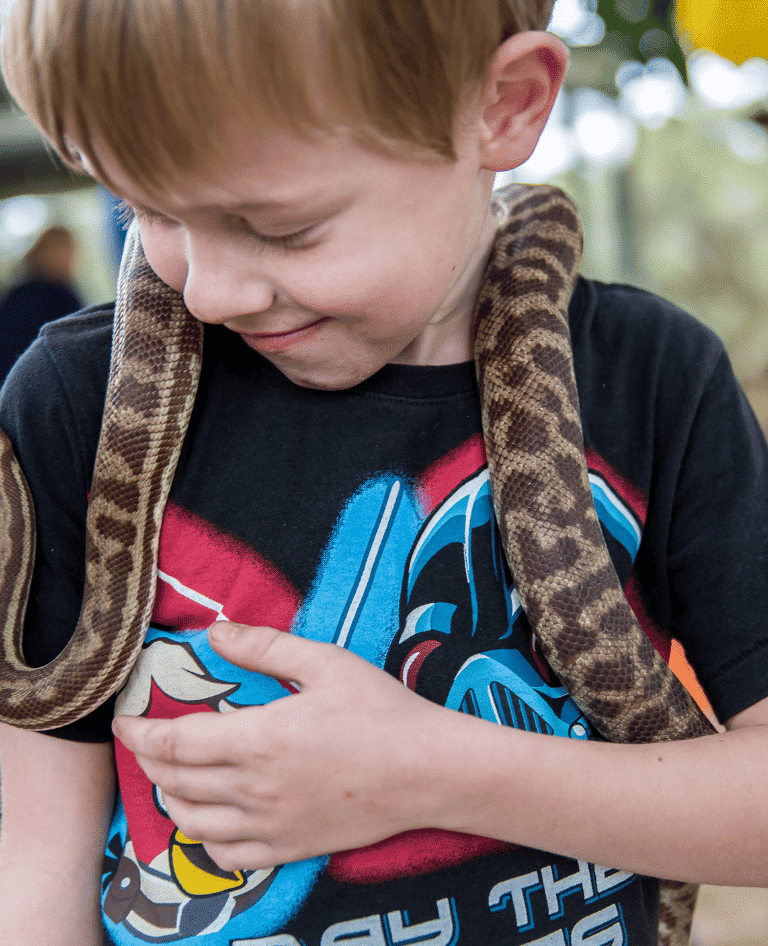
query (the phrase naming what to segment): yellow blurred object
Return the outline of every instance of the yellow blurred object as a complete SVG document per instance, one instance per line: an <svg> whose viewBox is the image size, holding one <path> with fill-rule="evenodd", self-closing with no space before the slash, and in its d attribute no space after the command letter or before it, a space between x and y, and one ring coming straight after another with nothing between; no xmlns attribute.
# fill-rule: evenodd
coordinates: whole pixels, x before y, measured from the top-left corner
<svg viewBox="0 0 768 946"><path fill-rule="evenodd" d="M681 44L686 52L701 49L709 50L740 65L754 57L768 57L768 3L764 0L677 0L675 15L675 24Z"/></svg>

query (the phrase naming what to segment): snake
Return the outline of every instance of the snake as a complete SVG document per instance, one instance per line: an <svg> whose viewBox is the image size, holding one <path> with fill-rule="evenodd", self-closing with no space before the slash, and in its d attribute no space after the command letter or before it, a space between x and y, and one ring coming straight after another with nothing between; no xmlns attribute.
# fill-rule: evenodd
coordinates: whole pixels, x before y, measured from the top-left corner
<svg viewBox="0 0 768 946"><path fill-rule="evenodd" d="M498 228L473 316L474 353L493 503L509 568L529 622L548 663L599 734L611 742L645 743L698 737L714 728L646 636L631 609L609 557L593 501L586 463L568 322L568 307L581 266L583 235L578 212L570 198L556 187L513 184L494 196ZM148 265L135 221L129 229L118 279L109 377L86 520L85 581L81 612L73 636L61 654L46 666L31 668L23 658L22 629L34 558L34 505L7 436L0 430L0 527L8 538L0 551L0 608L5 616L0 642L0 721L31 730L55 729L83 717L123 686L142 647L153 606L160 527L181 446L194 403L202 356L202 325L187 312L182 296L163 283ZM688 941L696 891L694 885L662 881L659 946L682 946Z"/></svg>

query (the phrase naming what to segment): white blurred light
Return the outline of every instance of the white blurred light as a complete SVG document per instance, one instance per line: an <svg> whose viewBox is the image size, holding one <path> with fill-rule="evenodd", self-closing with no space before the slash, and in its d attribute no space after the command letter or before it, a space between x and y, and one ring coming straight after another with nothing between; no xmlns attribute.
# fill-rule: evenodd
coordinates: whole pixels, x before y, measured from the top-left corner
<svg viewBox="0 0 768 946"><path fill-rule="evenodd" d="M512 180L522 181L534 184L546 181L557 175L565 172L574 166L578 158L578 153L572 133L561 124L549 124L544 130L532 155L528 160L513 171L497 177L500 187Z"/></svg>
<svg viewBox="0 0 768 946"><path fill-rule="evenodd" d="M586 0L556 0L548 27L549 31L559 36L567 42L575 46L593 45L599 43L605 32L605 24L602 18L590 9Z"/></svg>
<svg viewBox="0 0 768 946"><path fill-rule="evenodd" d="M727 137L728 143L735 155L745 161L756 163L764 163L768 158L768 136L764 130L751 121L745 120L734 122L730 129Z"/></svg>
<svg viewBox="0 0 768 946"><path fill-rule="evenodd" d="M548 26L548 30L560 36L565 36L580 31L589 19L589 11L584 0L557 0L554 6L551 18Z"/></svg>
<svg viewBox="0 0 768 946"><path fill-rule="evenodd" d="M668 60L659 58L652 60L644 67L637 63L627 63L618 70L615 80L621 91L621 104L623 108L649 128L657 129L663 126L668 119L681 113L687 101L687 93L681 77L674 65Z"/></svg>
<svg viewBox="0 0 768 946"><path fill-rule="evenodd" d="M768 134L753 121L740 119L727 115L720 115L707 122L705 126L705 132L709 139L730 148L734 155L744 161L755 163L767 162L768 158Z"/></svg>
<svg viewBox="0 0 768 946"><path fill-rule="evenodd" d="M706 103L715 108L738 108L749 104L768 95L768 62L760 58L754 58L739 66L711 52L699 52L690 57L688 67L691 84L699 95Z"/></svg>
<svg viewBox="0 0 768 946"><path fill-rule="evenodd" d="M48 219L48 208L46 204L41 198L31 195L23 195L8 199L0 204L0 231L6 239L21 239L29 237L44 226Z"/></svg>
<svg viewBox="0 0 768 946"><path fill-rule="evenodd" d="M576 99L573 127L578 146L587 161L599 167L618 167L630 161L636 151L638 139L637 126L631 117L620 111L611 99L600 93L586 89L579 92Z"/></svg>

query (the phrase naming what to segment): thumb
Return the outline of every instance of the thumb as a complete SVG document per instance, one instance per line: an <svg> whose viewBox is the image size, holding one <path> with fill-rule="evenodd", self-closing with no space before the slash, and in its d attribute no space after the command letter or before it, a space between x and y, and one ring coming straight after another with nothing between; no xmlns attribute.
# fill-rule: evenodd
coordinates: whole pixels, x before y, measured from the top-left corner
<svg viewBox="0 0 768 946"><path fill-rule="evenodd" d="M322 661L320 654L316 653L317 649L325 650L326 645L293 636L289 633L270 627L258 627L223 621L215 623L208 628L208 640L213 650L226 660L244 669L254 671L281 680L287 680L295 683L301 687L312 682Z"/></svg>

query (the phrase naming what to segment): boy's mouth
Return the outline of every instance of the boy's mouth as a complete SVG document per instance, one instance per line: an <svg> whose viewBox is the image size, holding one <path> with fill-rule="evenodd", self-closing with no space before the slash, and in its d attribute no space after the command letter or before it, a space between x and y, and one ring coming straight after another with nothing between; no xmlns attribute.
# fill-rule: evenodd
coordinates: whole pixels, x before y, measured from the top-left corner
<svg viewBox="0 0 768 946"><path fill-rule="evenodd" d="M304 339L321 325L330 320L330 317L322 317L300 328L283 332L265 333L253 333L237 332L250 347L261 352L276 352L281 351L293 344Z"/></svg>

